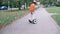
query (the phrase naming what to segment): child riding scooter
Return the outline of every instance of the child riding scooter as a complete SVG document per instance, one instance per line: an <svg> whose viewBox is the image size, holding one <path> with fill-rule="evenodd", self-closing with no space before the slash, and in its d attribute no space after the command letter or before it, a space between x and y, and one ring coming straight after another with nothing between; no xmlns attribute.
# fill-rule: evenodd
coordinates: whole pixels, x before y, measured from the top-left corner
<svg viewBox="0 0 60 34"><path fill-rule="evenodd" d="M35 8L36 2L33 2L30 6L29 10L31 14L31 19L29 19L29 22L33 24L37 24L35 23L36 21L36 19L33 19L33 15L35 11Z"/></svg>

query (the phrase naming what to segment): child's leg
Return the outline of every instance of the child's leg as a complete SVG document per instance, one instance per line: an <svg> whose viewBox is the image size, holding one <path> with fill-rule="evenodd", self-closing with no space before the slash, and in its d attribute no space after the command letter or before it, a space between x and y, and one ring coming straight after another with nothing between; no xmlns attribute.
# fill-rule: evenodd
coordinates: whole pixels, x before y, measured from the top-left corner
<svg viewBox="0 0 60 34"><path fill-rule="evenodd" d="M33 13L31 11L31 20L32 22L32 17Z"/></svg>
<svg viewBox="0 0 60 34"><path fill-rule="evenodd" d="M33 20L34 19L33 12L31 12L31 20Z"/></svg>

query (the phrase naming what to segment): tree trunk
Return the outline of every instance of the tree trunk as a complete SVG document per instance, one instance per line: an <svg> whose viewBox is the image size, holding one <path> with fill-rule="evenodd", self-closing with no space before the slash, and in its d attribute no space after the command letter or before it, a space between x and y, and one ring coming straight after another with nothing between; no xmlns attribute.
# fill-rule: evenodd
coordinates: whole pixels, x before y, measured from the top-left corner
<svg viewBox="0 0 60 34"><path fill-rule="evenodd" d="M19 10L21 10L21 2L19 0Z"/></svg>

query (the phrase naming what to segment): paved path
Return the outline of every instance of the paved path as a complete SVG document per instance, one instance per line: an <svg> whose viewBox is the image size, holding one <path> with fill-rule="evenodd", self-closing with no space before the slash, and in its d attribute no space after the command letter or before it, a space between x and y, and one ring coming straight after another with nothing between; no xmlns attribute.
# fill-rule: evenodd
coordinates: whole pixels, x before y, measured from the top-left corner
<svg viewBox="0 0 60 34"><path fill-rule="evenodd" d="M9 25L5 28L1 30L0 34L60 34L60 30L58 26L54 20L50 17L49 12L48 14L44 8L39 8L39 10L38 8L34 14L34 16L35 16L37 20L37 24L30 24L28 21L29 16L30 18L30 14L22 18L17 20L10 25Z"/></svg>

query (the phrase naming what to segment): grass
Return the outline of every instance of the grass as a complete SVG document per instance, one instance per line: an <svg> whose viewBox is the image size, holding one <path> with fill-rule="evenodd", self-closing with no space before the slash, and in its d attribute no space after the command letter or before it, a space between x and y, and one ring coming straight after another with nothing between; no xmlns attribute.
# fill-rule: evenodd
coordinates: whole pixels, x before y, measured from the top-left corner
<svg viewBox="0 0 60 34"><path fill-rule="evenodd" d="M60 14L59 15L55 15L51 16L54 18L54 21L55 19L57 23L60 27Z"/></svg>
<svg viewBox="0 0 60 34"><path fill-rule="evenodd" d="M60 13L60 7L51 7L47 8L47 11L50 13Z"/></svg>
<svg viewBox="0 0 60 34"><path fill-rule="evenodd" d="M13 11L7 10L1 10L0 13L0 28L1 28L6 25L11 23L13 21L21 17L25 14L29 13L29 11L27 10L19 10L21 11L17 10L11 10Z"/></svg>
<svg viewBox="0 0 60 34"><path fill-rule="evenodd" d="M47 10L49 13L60 13L60 7L48 7ZM55 14L57 15L52 15L53 18L57 23L60 27L60 14Z"/></svg>

